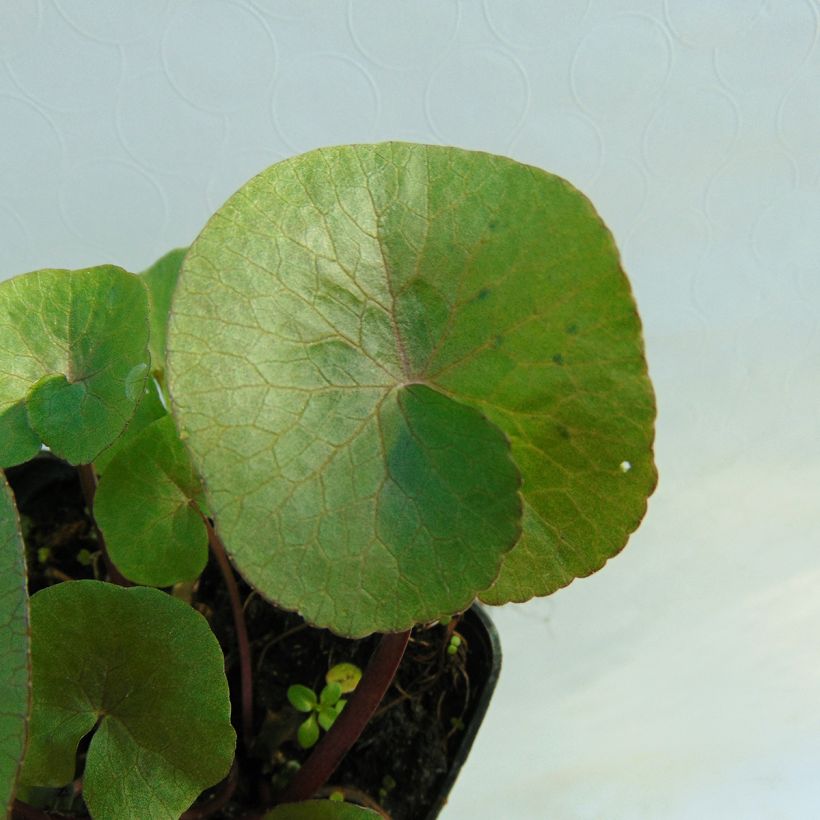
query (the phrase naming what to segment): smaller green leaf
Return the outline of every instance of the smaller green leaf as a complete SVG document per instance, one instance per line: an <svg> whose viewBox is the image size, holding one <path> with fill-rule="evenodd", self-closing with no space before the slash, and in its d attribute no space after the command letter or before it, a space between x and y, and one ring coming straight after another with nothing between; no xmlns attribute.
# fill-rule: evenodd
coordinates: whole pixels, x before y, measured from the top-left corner
<svg viewBox="0 0 820 820"><path fill-rule="evenodd" d="M157 384L153 379L149 379L144 386L141 399L125 431L106 449L95 459L94 466L97 472L102 475L115 456L131 443L138 434L153 422L169 414L161 400Z"/></svg>
<svg viewBox="0 0 820 820"><path fill-rule="evenodd" d="M94 513L106 541L111 559L126 578L141 584L162 587L197 578L207 562L207 530L201 516L191 503L201 494L202 488L170 416L166 415L143 429L110 463L100 481L95 498Z"/></svg>
<svg viewBox="0 0 820 820"><path fill-rule="evenodd" d="M332 726L337 718L337 714L334 707L328 706L321 707L317 714L318 724L327 732Z"/></svg>
<svg viewBox="0 0 820 820"><path fill-rule="evenodd" d="M83 796L94 820L144 819L177 820L202 791L222 779L231 767L236 739L230 720L230 701L222 652L205 619L191 607L155 589L137 587L128 589L96 581L73 581L46 588L31 597L31 612L33 705L29 746L25 757L22 780L28 786L64 786L74 778L78 743L93 729L83 776Z"/></svg>
<svg viewBox="0 0 820 820"><path fill-rule="evenodd" d="M287 697L293 707L301 712L311 712L318 704L316 696L314 692L306 686L299 684L294 684L289 687L287 691Z"/></svg>
<svg viewBox="0 0 820 820"><path fill-rule="evenodd" d="M319 727L315 714L311 714L299 727L297 734L297 739L301 747L305 749L309 749L318 741L320 733Z"/></svg>
<svg viewBox="0 0 820 820"><path fill-rule="evenodd" d="M181 248L170 251L141 274L148 288L150 307L150 349L153 375L164 387L165 383L164 375L166 351L166 331L172 298L182 262L188 249Z"/></svg>
<svg viewBox="0 0 820 820"><path fill-rule="evenodd" d="M2 626L0 633L0 814L11 807L25 744L29 708L30 672L28 625L29 609L26 585L25 549L13 496L2 472L0 472L0 622Z"/></svg>
<svg viewBox="0 0 820 820"><path fill-rule="evenodd" d="M342 693L342 690L340 684L333 682L327 684L321 691L319 700L321 705L326 706L332 706L338 701Z"/></svg>
<svg viewBox="0 0 820 820"><path fill-rule="evenodd" d="M377 820L381 816L374 811L349 803L343 803L333 800L310 800L305 802L285 804L276 807L264 816L264 820Z"/></svg>
<svg viewBox="0 0 820 820"><path fill-rule="evenodd" d="M345 707L347 703L347 699L340 699L333 707L337 716L342 712Z"/></svg>
<svg viewBox="0 0 820 820"><path fill-rule="evenodd" d="M331 667L326 674L326 682L339 684L342 693L349 693L355 690L362 676L362 671L359 667L352 663L346 662L342 662Z"/></svg>
<svg viewBox="0 0 820 820"><path fill-rule="evenodd" d="M109 265L75 271L57 270L38 270L0 283L0 465L11 466L34 456L43 442L62 458L74 464L91 462L120 435L134 412L148 373L148 303L146 287L139 278L115 266Z"/></svg>

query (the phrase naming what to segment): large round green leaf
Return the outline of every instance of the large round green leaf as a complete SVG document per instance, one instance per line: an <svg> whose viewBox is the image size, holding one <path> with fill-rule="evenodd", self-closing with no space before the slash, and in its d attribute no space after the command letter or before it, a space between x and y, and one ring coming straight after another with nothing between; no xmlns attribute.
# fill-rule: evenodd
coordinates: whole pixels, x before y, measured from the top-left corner
<svg viewBox="0 0 820 820"><path fill-rule="evenodd" d="M172 418L167 415L142 429L111 461L101 479L94 498L94 516L104 536L111 559L125 577L140 584L162 587L197 578L206 565L208 553L207 530L201 516L191 503L201 495L202 487L192 468L187 452L180 441Z"/></svg>
<svg viewBox="0 0 820 820"><path fill-rule="evenodd" d="M73 780L78 742L93 729L83 777L83 796L94 820L133 818L176 820L203 790L226 776L234 757L235 735L231 725L229 693L221 650L205 619L188 605L155 589L119 587L96 581L74 581L48 587L31 598L33 712L22 778L28 786L62 786Z"/></svg>
<svg viewBox="0 0 820 820"><path fill-rule="evenodd" d="M0 813L9 809L13 799L18 773L24 750L29 709L30 682L28 621L29 617L26 584L25 550L13 497L4 475L0 471L0 623L2 627L0 631Z"/></svg>
<svg viewBox="0 0 820 820"><path fill-rule="evenodd" d="M109 265L80 270L40 270L0 283L0 466L9 466L31 459L44 443L63 459L75 464L88 463L117 438L128 423L142 395L149 367L148 340L148 305L145 287L139 278L119 268Z"/></svg>
<svg viewBox="0 0 820 820"><path fill-rule="evenodd" d="M656 477L652 460L654 400L647 374L637 312L611 236L586 198L561 178L505 158L450 148L393 143L323 149L277 164L255 178L226 203L191 247L182 268L169 329L169 380L175 412L204 482L221 533L241 572L266 595L317 623L347 634L395 630L463 608L480 592L493 602L548 594L577 576L590 574L619 550L640 520ZM523 536L498 572L523 523Z"/></svg>

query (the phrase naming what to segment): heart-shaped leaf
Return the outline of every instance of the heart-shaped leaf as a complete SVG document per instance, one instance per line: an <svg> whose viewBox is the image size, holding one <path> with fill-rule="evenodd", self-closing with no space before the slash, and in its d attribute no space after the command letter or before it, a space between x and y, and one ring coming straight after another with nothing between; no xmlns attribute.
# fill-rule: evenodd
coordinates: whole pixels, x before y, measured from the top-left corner
<svg viewBox="0 0 820 820"><path fill-rule="evenodd" d="M25 549L12 493L2 472L0 472L0 623L3 627L0 631L0 811L8 810L12 802L25 744L29 707L30 672L29 665L29 612L26 582Z"/></svg>
<svg viewBox="0 0 820 820"><path fill-rule="evenodd" d="M83 795L94 820L141 818L176 820L201 791L222 779L228 772L234 755L235 734L231 725L229 693L221 650L205 619L186 604L153 588L125 588L95 581L76 581L45 588L31 598L33 711L22 779L29 786L62 786L73 780L78 742L93 729L83 777Z"/></svg>
<svg viewBox="0 0 820 820"><path fill-rule="evenodd" d="M40 270L0 283L0 466L9 466L31 459L44 443L58 455L73 464L89 463L121 434L141 398L149 368L148 339L148 305L145 287L139 278L111 265L74 271Z"/></svg>
<svg viewBox="0 0 820 820"><path fill-rule="evenodd" d="M204 568L208 557L208 539L206 527L199 512L192 504L202 493L201 484L194 472L187 452L180 441L172 418L167 415L149 425L131 439L109 464L99 483L94 500L95 518L104 536L111 559L125 577L140 584L162 587L197 578Z"/></svg>
<svg viewBox="0 0 820 820"><path fill-rule="evenodd" d="M560 178L504 158L450 148L392 143L323 149L277 164L250 181L222 207L192 246L183 264L169 328L169 384L179 423L208 492L221 535L243 575L271 599L345 635L397 630L462 609L481 591L493 602L545 594L596 569L621 549L640 520L655 481L652 453L654 398L647 375L637 312L611 236L585 197Z"/></svg>

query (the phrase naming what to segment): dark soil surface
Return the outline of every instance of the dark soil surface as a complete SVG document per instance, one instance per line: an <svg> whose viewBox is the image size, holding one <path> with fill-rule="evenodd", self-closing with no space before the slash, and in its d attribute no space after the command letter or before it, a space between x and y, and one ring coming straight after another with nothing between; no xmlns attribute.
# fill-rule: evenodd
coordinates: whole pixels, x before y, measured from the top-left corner
<svg viewBox="0 0 820 820"><path fill-rule="evenodd" d="M470 653L468 621L415 629L395 680L376 715L322 792L342 791L347 799L367 805L396 820L425 820L436 803L439 790L454 759L486 677L484 646ZM251 645L254 676L254 719L256 736L249 749L239 742L236 786L230 802L216 813L203 812L208 799L225 792L223 783L208 791L186 816L233 818L249 816L271 802L309 753L296 743L296 729L304 717L290 706L285 693L290 685L300 683L320 692L329 667L346 660L364 669L378 639L348 640L308 626L298 615L277 609L240 581L240 588ZM54 583L78 578L105 578L105 565L75 470L53 459L41 459L7 471L20 508L28 552L31 592ZM239 716L239 663L228 595L216 562L212 560L193 589L174 591L187 598L207 618L223 648L234 703L233 714ZM41 807L86 816L77 787L43 791ZM464 638L457 654L449 655L446 650L454 630ZM78 777L82 776L83 749L78 756Z"/></svg>

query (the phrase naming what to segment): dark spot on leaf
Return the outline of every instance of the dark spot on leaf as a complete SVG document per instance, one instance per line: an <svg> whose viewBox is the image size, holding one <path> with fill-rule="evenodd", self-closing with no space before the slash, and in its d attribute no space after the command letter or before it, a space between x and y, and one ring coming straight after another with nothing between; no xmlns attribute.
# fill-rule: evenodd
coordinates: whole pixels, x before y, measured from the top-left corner
<svg viewBox="0 0 820 820"><path fill-rule="evenodd" d="M503 343L504 339L504 337L500 335L499 335L495 337L493 341L493 345L494 349L496 349L500 348Z"/></svg>
<svg viewBox="0 0 820 820"><path fill-rule="evenodd" d="M578 328L577 324L574 323L570 324L566 327L566 333L574 335L578 333Z"/></svg>
<svg viewBox="0 0 820 820"><path fill-rule="evenodd" d="M563 365L564 364L564 360L562 354L558 353L557 353L553 355L552 360L555 364L559 365Z"/></svg>
<svg viewBox="0 0 820 820"><path fill-rule="evenodd" d="M478 293L476 298L480 301L484 300L490 295L491 291L489 288L482 288Z"/></svg>
<svg viewBox="0 0 820 820"><path fill-rule="evenodd" d="M560 437L566 440L570 440L571 436L569 429L562 425L558 425L557 430Z"/></svg>
<svg viewBox="0 0 820 820"><path fill-rule="evenodd" d="M498 225L497 221L493 220L488 223L488 227L490 231L494 231L497 229Z"/></svg>

